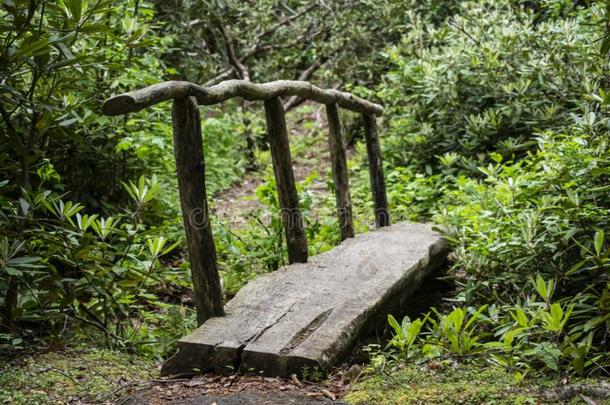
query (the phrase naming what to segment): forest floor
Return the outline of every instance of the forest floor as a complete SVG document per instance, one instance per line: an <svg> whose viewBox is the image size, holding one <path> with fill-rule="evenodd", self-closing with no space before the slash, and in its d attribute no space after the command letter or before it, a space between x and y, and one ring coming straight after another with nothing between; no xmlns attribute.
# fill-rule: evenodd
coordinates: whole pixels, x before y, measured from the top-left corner
<svg viewBox="0 0 610 405"><path fill-rule="evenodd" d="M408 363L382 370L366 368L355 383L350 383L344 370L336 370L328 378L318 382L300 380L236 375L221 376L208 374L188 379L163 379L158 376L160 364L120 352L79 346L61 351L28 356L10 364L1 366L0 375L0 403L23 404L163 404L167 403L180 404L314 404L327 402L357 404L508 404L572 403L595 404L610 403L595 397L596 391L603 387L598 380L573 381L555 376L530 376L519 382L505 369L474 362L458 363L452 360L434 361L420 364Z"/></svg>

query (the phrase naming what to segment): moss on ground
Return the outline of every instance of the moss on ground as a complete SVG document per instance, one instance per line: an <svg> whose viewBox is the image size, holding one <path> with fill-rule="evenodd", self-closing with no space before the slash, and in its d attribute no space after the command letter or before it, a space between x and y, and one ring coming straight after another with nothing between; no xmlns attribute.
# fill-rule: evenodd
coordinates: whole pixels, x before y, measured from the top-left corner
<svg viewBox="0 0 610 405"><path fill-rule="evenodd" d="M527 375L522 381L517 381L514 375L500 368L476 363L457 363L446 361L418 365L414 364L402 365L380 372L370 368L362 381L352 386L344 401L354 405L385 404L528 404L550 403L541 396L541 392L567 383L588 384L599 384L599 379L565 381L556 377ZM138 385L142 388L150 385L150 380L158 377L158 363L116 351L80 347L58 352L25 357L6 365L0 366L0 403L23 404L95 403L112 403L127 394ZM570 403L578 404L585 403L582 397L577 395ZM179 390L188 390L188 387L181 386ZM596 400L596 404L610 403Z"/></svg>
<svg viewBox="0 0 610 405"><path fill-rule="evenodd" d="M0 403L23 404L43 404L77 402L106 402L115 399L113 393L120 395L126 392L119 388L127 388L131 383L148 380L158 375L158 366L154 362L135 356L115 351L80 347L58 352L25 357L4 366L0 366Z"/></svg>
<svg viewBox="0 0 610 405"><path fill-rule="evenodd" d="M498 367L473 363L469 364L458 364L450 362L434 362L428 364L418 365L414 364L402 365L384 373L369 370L363 380L352 387L344 400L351 404L459 404L530 404L549 403L540 396L543 390L550 389L567 381L556 378L528 375L521 381L517 381L514 375ZM569 383L599 383L599 380L580 380ZM582 397L578 397L567 403L584 404ZM610 402L595 402L599 404Z"/></svg>

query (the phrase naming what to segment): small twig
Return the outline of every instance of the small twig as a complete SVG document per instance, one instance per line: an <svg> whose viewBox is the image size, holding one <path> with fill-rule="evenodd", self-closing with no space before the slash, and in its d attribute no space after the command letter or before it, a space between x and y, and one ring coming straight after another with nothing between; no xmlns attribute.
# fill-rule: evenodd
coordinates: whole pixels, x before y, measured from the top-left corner
<svg viewBox="0 0 610 405"><path fill-rule="evenodd" d="M149 381L151 382L161 384L170 384L179 382L183 382L190 381L190 379L188 378L175 378L173 379L153 379Z"/></svg>
<svg viewBox="0 0 610 405"><path fill-rule="evenodd" d="M336 399L336 395L328 390L326 389L321 389L322 394L333 401L337 400Z"/></svg>
<svg viewBox="0 0 610 405"><path fill-rule="evenodd" d="M59 374L73 381L75 384L79 385L82 383L78 381L75 378L68 374L62 371L52 367L47 367L49 368L42 369L40 372L41 374L47 372L51 371Z"/></svg>
<svg viewBox="0 0 610 405"><path fill-rule="evenodd" d="M474 42L480 47L481 46L481 42L480 41L476 39L461 26L458 25L455 21L451 20L448 21L449 25L450 25L454 27L464 34L470 39Z"/></svg>
<svg viewBox="0 0 610 405"><path fill-rule="evenodd" d="M100 402L104 402L104 401L113 397L119 392L124 389L129 387L136 386L144 386L151 385L147 382L137 381L131 381L133 382L128 382L124 384L123 384L111 392L98 399Z"/></svg>
<svg viewBox="0 0 610 405"><path fill-rule="evenodd" d="M296 375L297 374L291 374L291 379L297 386L301 388L305 387L305 384L304 384L300 381Z"/></svg>
<svg viewBox="0 0 610 405"><path fill-rule="evenodd" d="M58 337L61 337L65 330L66 330L69 317L68 316L65 312L64 314L65 318L64 319L64 323L62 329L58 335Z"/></svg>

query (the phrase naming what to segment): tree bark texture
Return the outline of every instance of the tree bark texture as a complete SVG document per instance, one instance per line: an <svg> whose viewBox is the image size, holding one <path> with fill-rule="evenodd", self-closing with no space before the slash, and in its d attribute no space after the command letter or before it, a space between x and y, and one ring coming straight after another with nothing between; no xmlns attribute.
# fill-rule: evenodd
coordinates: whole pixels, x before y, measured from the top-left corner
<svg viewBox="0 0 610 405"><path fill-rule="evenodd" d="M174 148L181 205L188 247L197 313L197 319L199 324L212 317L223 315L223 298L217 266L215 246L212 233L207 201L205 181L205 168L200 118L196 100L190 97L174 99L172 109Z"/></svg>
<svg viewBox="0 0 610 405"><path fill-rule="evenodd" d="M382 159L376 120L375 116L370 114L362 114L365 130L365 138L369 164L369 168L371 188L375 211L375 219L376 227L382 227L390 225L390 220L388 210L388 206Z"/></svg>
<svg viewBox="0 0 610 405"><path fill-rule="evenodd" d="M284 111L279 96L265 101L266 124L278 194L280 202L287 244L288 255L290 264L297 262L304 263L308 261L307 241L301 214L298 204L298 195L295 182Z"/></svg>
<svg viewBox="0 0 610 405"><path fill-rule="evenodd" d="M348 170L345 146L343 140L342 135L340 118L336 104L327 104L326 108L329 130L329 145L333 177L337 210L340 229L341 240L354 237L354 231L352 209L349 187Z"/></svg>

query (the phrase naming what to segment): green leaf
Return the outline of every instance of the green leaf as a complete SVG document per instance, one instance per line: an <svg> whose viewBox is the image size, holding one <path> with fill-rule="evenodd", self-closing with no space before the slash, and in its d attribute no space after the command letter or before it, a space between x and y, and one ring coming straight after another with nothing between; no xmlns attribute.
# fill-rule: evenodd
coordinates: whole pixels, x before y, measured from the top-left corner
<svg viewBox="0 0 610 405"><path fill-rule="evenodd" d="M178 240L167 248L161 252L160 256L166 255L167 254L173 250L179 245L181 244L181 240Z"/></svg>
<svg viewBox="0 0 610 405"><path fill-rule="evenodd" d="M28 57L32 56L37 52L45 48L49 48L50 41L48 35L37 40L34 40L32 36L31 38L23 40L19 49L14 56L18 57Z"/></svg>
<svg viewBox="0 0 610 405"><path fill-rule="evenodd" d="M66 127L71 125L79 121L79 119L77 118L71 118L59 122L59 125L63 127Z"/></svg>
<svg viewBox="0 0 610 405"><path fill-rule="evenodd" d="M10 267L6 267L4 268L8 275L13 276L19 277L20 276L24 273L23 272L17 269Z"/></svg>
<svg viewBox="0 0 610 405"><path fill-rule="evenodd" d="M388 314L388 322L389 324L394 330L397 335L402 335L402 329L397 320L390 314Z"/></svg>
<svg viewBox="0 0 610 405"><path fill-rule="evenodd" d="M107 25L105 24L96 23L92 24L85 24L85 25L81 27L80 31L83 32L88 33L107 32L111 30L111 28Z"/></svg>
<svg viewBox="0 0 610 405"><path fill-rule="evenodd" d="M9 260L9 263L14 266L23 266L38 262L39 262L41 258L40 257L28 256L24 256L15 258Z"/></svg>
<svg viewBox="0 0 610 405"><path fill-rule="evenodd" d="M517 307L514 313L511 312L510 314L520 327L525 328L529 327L528 326L528 321L527 316L521 307Z"/></svg>
<svg viewBox="0 0 610 405"><path fill-rule="evenodd" d="M68 10L69 10L71 17L75 23L79 22L81 18L82 8L82 0L64 0L64 3Z"/></svg>
<svg viewBox="0 0 610 405"><path fill-rule="evenodd" d="M595 233L594 240L594 247L597 255L600 256L602 255L603 244L604 240L604 231L600 229Z"/></svg>

